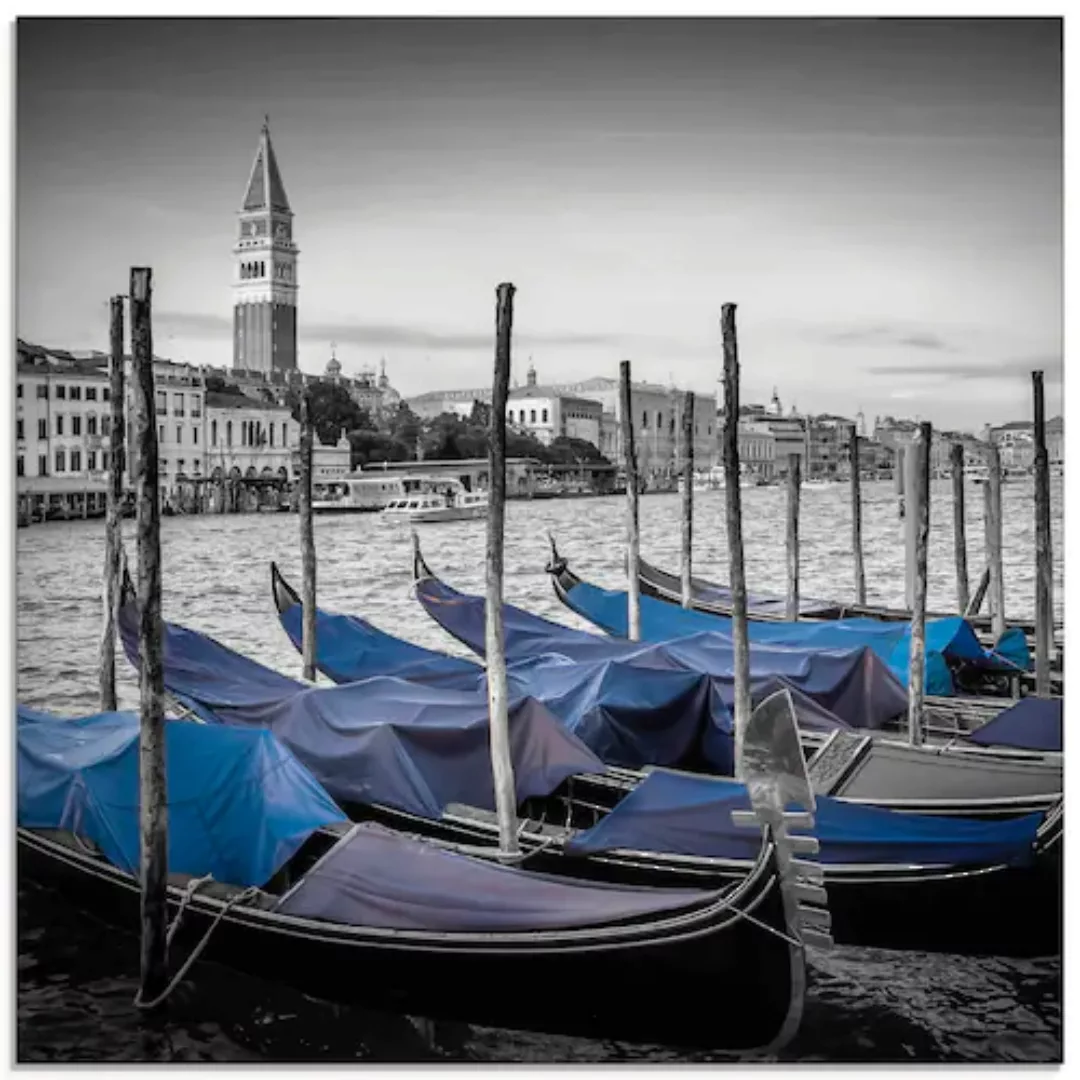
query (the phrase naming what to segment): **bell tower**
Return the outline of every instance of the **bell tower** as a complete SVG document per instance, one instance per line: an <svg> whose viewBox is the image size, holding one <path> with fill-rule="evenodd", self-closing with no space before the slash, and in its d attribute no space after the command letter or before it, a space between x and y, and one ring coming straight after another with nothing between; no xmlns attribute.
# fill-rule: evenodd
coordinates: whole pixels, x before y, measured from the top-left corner
<svg viewBox="0 0 1080 1080"><path fill-rule="evenodd" d="M259 144L238 218L238 238L234 248L234 346L233 367L266 373L297 370L297 249L293 241L291 212L271 141L267 116L261 130Z"/></svg>

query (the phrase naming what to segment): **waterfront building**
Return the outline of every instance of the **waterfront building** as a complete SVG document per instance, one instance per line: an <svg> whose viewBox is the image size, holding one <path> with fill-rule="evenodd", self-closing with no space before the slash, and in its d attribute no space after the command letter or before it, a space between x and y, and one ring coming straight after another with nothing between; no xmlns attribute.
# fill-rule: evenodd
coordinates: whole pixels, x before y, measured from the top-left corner
<svg viewBox="0 0 1080 1080"><path fill-rule="evenodd" d="M289 372L297 369L297 340L298 252L293 235L293 214L287 198L269 132L268 119L263 125L254 161L238 216L238 239L233 248L234 268L234 332L233 367L265 374L276 371Z"/></svg>
<svg viewBox="0 0 1080 1080"><path fill-rule="evenodd" d="M511 389L508 400L507 421L512 428L531 434L547 446L557 438L562 437L585 440L600 450L603 407L599 401L562 393L551 387L537 385L535 368L529 366L526 387Z"/></svg>
<svg viewBox="0 0 1080 1080"><path fill-rule="evenodd" d="M206 392L206 412L207 430L205 463L201 472L212 481L228 479L273 481L283 486L299 474L294 464L294 453L299 445L299 426L287 407L264 401L256 401L246 395L210 390Z"/></svg>

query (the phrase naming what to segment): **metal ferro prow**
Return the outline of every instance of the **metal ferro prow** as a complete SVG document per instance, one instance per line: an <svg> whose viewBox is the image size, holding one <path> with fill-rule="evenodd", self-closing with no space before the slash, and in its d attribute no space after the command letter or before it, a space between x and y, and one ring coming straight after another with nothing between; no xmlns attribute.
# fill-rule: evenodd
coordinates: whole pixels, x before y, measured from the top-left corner
<svg viewBox="0 0 1080 1080"><path fill-rule="evenodd" d="M794 706L789 689L782 689L769 696L754 709L743 739L741 760L736 764L739 777L747 787L753 811L738 810L731 812L734 824L772 831L789 929L804 944L828 949L832 946L831 923L821 865L815 861L797 857L818 855L820 842L812 834L816 804L800 742Z"/></svg>

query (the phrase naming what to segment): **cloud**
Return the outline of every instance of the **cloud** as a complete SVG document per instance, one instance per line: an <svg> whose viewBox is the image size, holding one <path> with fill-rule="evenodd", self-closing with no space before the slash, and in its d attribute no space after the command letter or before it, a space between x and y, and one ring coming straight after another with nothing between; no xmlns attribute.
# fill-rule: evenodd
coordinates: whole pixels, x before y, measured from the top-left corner
<svg viewBox="0 0 1080 1080"><path fill-rule="evenodd" d="M494 341L494 328L480 332L421 328L393 324L302 320L299 326L300 338L310 340L332 341L342 344L388 348L401 347L421 349L430 352L490 350ZM660 337L638 336L613 333L556 330L548 332L514 332L514 343L527 347L594 347L613 351L641 349L663 349L666 354L699 352L686 343ZM215 338L230 338L233 332L232 319L218 315L194 312L162 312L155 315L157 324L168 332Z"/></svg>
<svg viewBox="0 0 1080 1080"><path fill-rule="evenodd" d="M997 380L1004 381L1030 377L1032 371L1043 370L1046 384L1057 384L1063 380L1063 362L1061 357L1042 354L995 361L966 363L956 362L925 361L926 366L915 363L873 365L866 370L871 374L885 376L906 376L922 378L929 376L956 379Z"/></svg>
<svg viewBox="0 0 1080 1080"><path fill-rule="evenodd" d="M957 352L957 348L934 332L923 329L914 329L896 324L874 324L874 325L832 330L817 329L811 332L811 336L832 345L867 347L900 347L939 352Z"/></svg>

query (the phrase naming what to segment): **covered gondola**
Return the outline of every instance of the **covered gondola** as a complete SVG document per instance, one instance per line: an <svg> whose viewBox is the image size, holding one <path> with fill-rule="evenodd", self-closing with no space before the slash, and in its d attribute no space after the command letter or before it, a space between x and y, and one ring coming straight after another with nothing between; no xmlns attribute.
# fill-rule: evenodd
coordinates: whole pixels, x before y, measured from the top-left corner
<svg viewBox="0 0 1080 1080"><path fill-rule="evenodd" d="M966 736L940 744L912 745L882 733L872 714L860 723L856 712L854 722L845 716L846 727L822 737L813 732L804 733L804 744L814 752L810 767L818 792L869 801L879 805L936 813L995 814L1044 808L1062 791L1062 755L1006 745L982 746ZM508 604L503 604L507 662L524 662L541 651L557 651L571 662L580 656L622 656L630 661L659 652L694 670L708 671L733 683L733 651L730 640L718 634L703 634L661 643L635 643L574 630ZM484 598L458 592L434 576L417 549L415 557L415 587L418 600L435 621L479 656L484 654ZM755 668L770 670L799 656L817 657L837 654L766 646L751 649L752 692ZM1023 742L1022 725L1005 723L999 737ZM645 664L638 675L643 684L650 676ZM881 665L885 675L896 685L896 679Z"/></svg>
<svg viewBox="0 0 1080 1080"><path fill-rule="evenodd" d="M860 741L858 760L847 778L832 765L840 747L810 758L810 772L818 784L818 835L836 939L842 943L977 952L1046 952L1055 949L1057 929L1052 914L1060 897L1061 794L1031 799L975 801L900 798L891 813L859 798L821 796L821 791L863 790L880 782L882 759L870 760L868 741ZM745 789L733 781L660 769L613 769L573 777L548 797L523 802L521 844L537 866L615 881L687 883L713 881L743 866L746 855L723 829L716 829L725 801L745 799ZM317 611L316 663L341 679L346 668L362 680L381 669L428 685L445 677L471 675L484 709L483 672L475 663L402 642L357 617ZM452 803L427 823L401 818L403 827L424 828L446 838L467 836L475 843L497 843L498 831L492 808ZM274 569L274 593L284 629L299 648L301 619L297 594ZM1047 917L998 920L999 905ZM931 771L930 779L945 787L940 771ZM895 774L895 763L884 757L885 770ZM892 918L905 911L922 913L917 917ZM922 815L897 810L923 810Z"/></svg>
<svg viewBox="0 0 1080 1080"><path fill-rule="evenodd" d="M927 612L928 621L963 619L984 649L1019 659L1022 649L1034 654L1035 625L1029 620L1014 620L1001 639L994 638L990 616L941 612ZM877 605L862 605L799 597L799 622L832 622L848 620L871 620L886 623L911 623L911 610ZM682 606L682 589L680 577L662 569L639 557L638 579L641 595L672 605ZM730 618L733 610L730 588L698 577L691 577L691 610ZM765 594L748 594L747 599L747 615L752 622L772 623L786 621L786 598ZM1006 670L996 675L991 669L982 666L965 673L970 686L987 690L995 688L1004 693L1014 680ZM1059 694L1063 684L1063 627L1059 622L1054 629L1054 645L1051 650L1054 684ZM1020 681L1031 681L1027 673L1019 673ZM552 565L559 564L556 554Z"/></svg>
<svg viewBox="0 0 1080 1080"><path fill-rule="evenodd" d="M177 930L170 947L174 959L202 946L209 958L326 999L465 1022L742 1050L778 1049L798 1030L805 991L805 941L829 942L808 923L828 926L827 910L808 901L813 891L779 868L778 847L796 843L772 807L783 794L764 773L749 824L758 849L744 872L713 888L655 889L554 877L367 822L350 823L304 766L267 730L167 720L165 733L169 824L168 904ZM118 712L69 720L20 708L18 716L18 859L19 873L126 931L139 927L138 716ZM596 994L516 992L543 986L597 987ZM663 995L642 994L642 986L664 987Z"/></svg>

